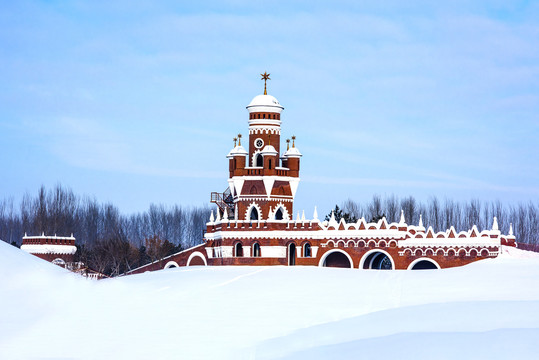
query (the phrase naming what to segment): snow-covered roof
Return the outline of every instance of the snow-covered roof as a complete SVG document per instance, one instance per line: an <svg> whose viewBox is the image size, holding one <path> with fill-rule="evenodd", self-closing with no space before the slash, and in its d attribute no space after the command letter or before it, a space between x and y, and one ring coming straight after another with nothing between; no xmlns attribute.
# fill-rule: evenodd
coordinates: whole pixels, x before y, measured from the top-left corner
<svg viewBox="0 0 539 360"><path fill-rule="evenodd" d="M227 157L231 158L230 157L241 155L243 156L248 155L248 153L243 146L239 145L238 145L231 150L227 156Z"/></svg>
<svg viewBox="0 0 539 360"><path fill-rule="evenodd" d="M271 145L266 145L261 152L262 154L266 155L274 155L278 154L278 153L275 148Z"/></svg>
<svg viewBox="0 0 539 360"><path fill-rule="evenodd" d="M69 245L45 244L23 244L20 249L29 253L34 254L76 254L77 249L74 245Z"/></svg>
<svg viewBox="0 0 539 360"><path fill-rule="evenodd" d="M248 106L246 107L250 113L253 112L272 112L281 113L284 107L280 105L279 101L274 97L270 95L256 95L252 100Z"/></svg>
<svg viewBox="0 0 539 360"><path fill-rule="evenodd" d="M299 148L294 147L290 147L283 155L285 157L301 157L302 155L298 149Z"/></svg>

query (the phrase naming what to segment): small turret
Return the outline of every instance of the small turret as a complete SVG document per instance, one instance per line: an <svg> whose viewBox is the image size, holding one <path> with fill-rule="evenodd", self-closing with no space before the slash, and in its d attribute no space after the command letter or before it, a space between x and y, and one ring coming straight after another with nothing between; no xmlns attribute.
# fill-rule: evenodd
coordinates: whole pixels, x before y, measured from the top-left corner
<svg viewBox="0 0 539 360"><path fill-rule="evenodd" d="M289 169L289 175L292 177L299 177L300 163L300 159L302 155L299 150L295 146L295 141L296 137L292 135L292 147L287 150L282 157L285 159L286 164Z"/></svg>
<svg viewBox="0 0 539 360"><path fill-rule="evenodd" d="M278 166L278 153L276 149L270 144L268 144L262 149L261 153L263 157L264 169L269 171L264 171L269 175L273 172L270 170L274 171L276 166Z"/></svg>
<svg viewBox="0 0 539 360"><path fill-rule="evenodd" d="M227 156L229 159L229 167L230 177L237 175L242 175L242 170L245 169L246 163L246 158L248 154L246 150L241 145L241 134L238 134L238 137L233 139L234 141L234 147ZM236 140L239 140L238 145L236 145Z"/></svg>

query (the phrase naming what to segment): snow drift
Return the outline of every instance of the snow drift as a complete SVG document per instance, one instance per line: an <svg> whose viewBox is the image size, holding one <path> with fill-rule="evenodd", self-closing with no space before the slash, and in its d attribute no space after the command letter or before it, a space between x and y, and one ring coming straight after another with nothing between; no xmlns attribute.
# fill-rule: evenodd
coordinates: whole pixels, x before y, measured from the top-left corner
<svg viewBox="0 0 539 360"><path fill-rule="evenodd" d="M352 359L391 356L401 359L507 359L525 356L534 358L539 351L539 346L535 340L539 334L539 259L536 254L523 252L517 249L505 249L502 256L455 269L418 271L375 271L306 267L197 267L173 269L99 281L86 280L0 241L0 359L53 358L86 359L106 358L215 359Z"/></svg>

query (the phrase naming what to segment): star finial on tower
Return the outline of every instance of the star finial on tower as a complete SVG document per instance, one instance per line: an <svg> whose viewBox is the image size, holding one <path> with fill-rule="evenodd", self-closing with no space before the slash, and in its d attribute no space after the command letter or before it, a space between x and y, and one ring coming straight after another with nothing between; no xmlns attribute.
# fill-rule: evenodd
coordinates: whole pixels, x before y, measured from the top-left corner
<svg viewBox="0 0 539 360"><path fill-rule="evenodd" d="M267 80L271 80L269 76L269 75L271 75L266 72L263 73L265 74L259 74L263 77L260 79L265 81L264 88L264 95L267 95L267 91L266 86Z"/></svg>

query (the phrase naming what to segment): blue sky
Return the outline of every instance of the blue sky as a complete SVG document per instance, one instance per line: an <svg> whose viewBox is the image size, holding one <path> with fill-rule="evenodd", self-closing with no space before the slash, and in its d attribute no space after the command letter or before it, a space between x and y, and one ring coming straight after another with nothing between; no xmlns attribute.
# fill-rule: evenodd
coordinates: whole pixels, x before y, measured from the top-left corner
<svg viewBox="0 0 539 360"><path fill-rule="evenodd" d="M430 1L270 2L231 1L227 2L46 1L40 2L17 1L0 4L0 149L2 196L18 199L26 192L35 193L40 185L52 186L59 182L77 192L115 203L125 212L142 211L151 203L198 205L208 203L210 192L225 190L228 164L225 157L237 132L247 135L247 103L264 89L259 74L266 71L272 74L267 90L285 107L282 119L283 137L297 135L297 146L303 153L300 185L295 208L310 213L316 204L321 214L348 198L364 202L376 194L412 195L423 201L432 195L460 200L500 200L507 203L539 201L539 2L517 1Z"/></svg>

